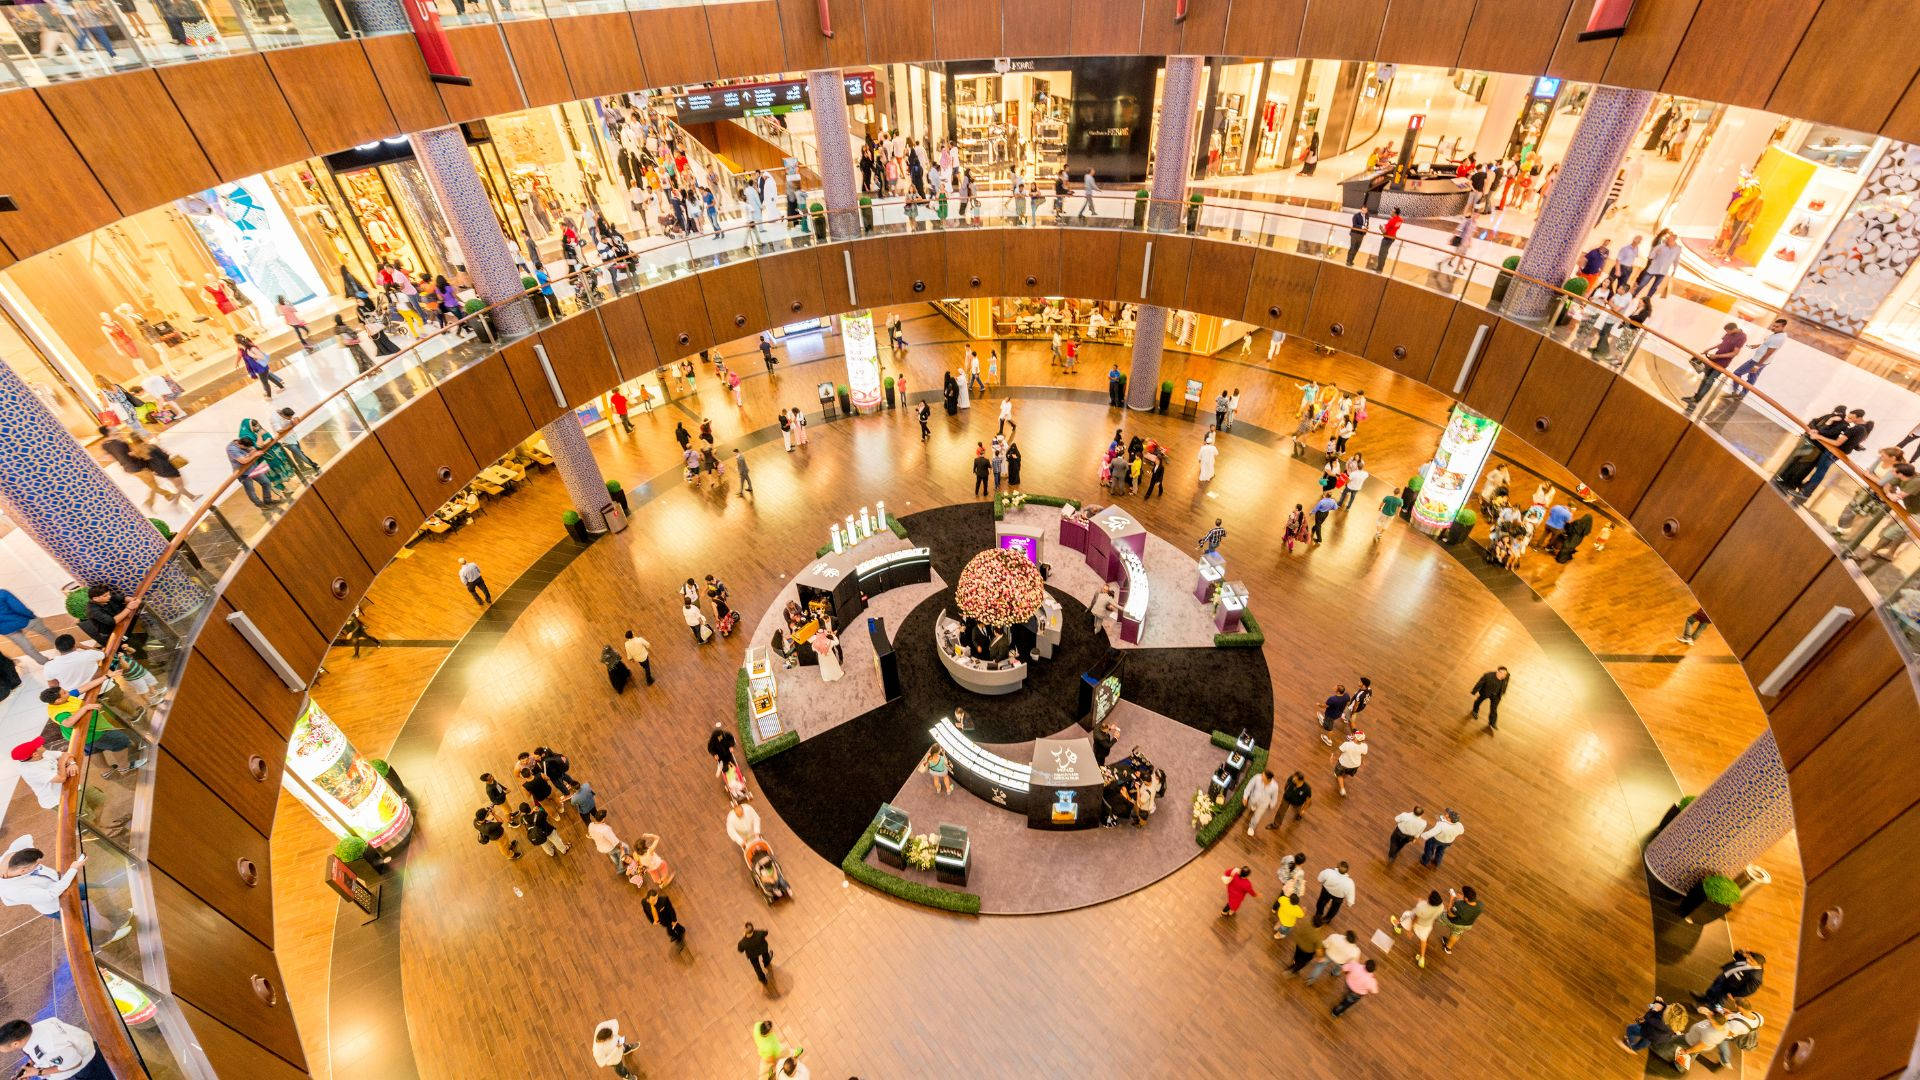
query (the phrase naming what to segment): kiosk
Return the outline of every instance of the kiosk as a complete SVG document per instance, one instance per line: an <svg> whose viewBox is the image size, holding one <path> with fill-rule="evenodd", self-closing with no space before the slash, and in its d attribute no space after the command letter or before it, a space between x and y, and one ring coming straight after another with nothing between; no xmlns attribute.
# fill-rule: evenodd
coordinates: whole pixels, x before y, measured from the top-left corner
<svg viewBox="0 0 1920 1080"><path fill-rule="evenodd" d="M1223 583L1215 607L1215 623L1218 633L1235 633L1241 629L1248 596L1246 585L1241 580Z"/></svg>
<svg viewBox="0 0 1920 1080"><path fill-rule="evenodd" d="M1028 666L1012 654L1010 637L1003 631L995 631L997 637L987 659L972 656L967 644L965 624L943 609L935 624L936 650L950 677L963 688L985 695L1001 695L1011 693L1023 687Z"/></svg>
<svg viewBox="0 0 1920 1080"><path fill-rule="evenodd" d="M950 718L944 718L929 731L934 741L944 750L951 764L956 782L971 793L990 803L1024 815L1030 804L1032 769L1030 764L1016 763L983 749L955 727Z"/></svg>
<svg viewBox="0 0 1920 1080"><path fill-rule="evenodd" d="M1116 582L1123 576L1121 553L1128 552L1139 558L1144 556L1147 531L1128 512L1116 505L1103 508L1094 514L1086 526L1084 555L1088 566L1095 570L1104 582ZM1141 577L1144 582L1143 563Z"/></svg>
<svg viewBox="0 0 1920 1080"><path fill-rule="evenodd" d="M1120 568L1119 619L1122 640L1136 645L1140 643L1148 610L1149 595L1148 574L1141 555L1130 549L1117 549L1115 556Z"/></svg>
<svg viewBox="0 0 1920 1080"><path fill-rule="evenodd" d="M1225 581L1224 564L1223 559L1216 550L1203 555L1197 563L1194 591L1194 598L1201 603L1212 603L1214 596L1214 588Z"/></svg>
<svg viewBox="0 0 1920 1080"><path fill-rule="evenodd" d="M1066 739L1039 739L1035 741L1030 768L1030 790L1027 812L1029 828L1060 830L1090 828L1098 825L1101 819L1103 776L1096 760L1091 739L1083 737Z"/></svg>

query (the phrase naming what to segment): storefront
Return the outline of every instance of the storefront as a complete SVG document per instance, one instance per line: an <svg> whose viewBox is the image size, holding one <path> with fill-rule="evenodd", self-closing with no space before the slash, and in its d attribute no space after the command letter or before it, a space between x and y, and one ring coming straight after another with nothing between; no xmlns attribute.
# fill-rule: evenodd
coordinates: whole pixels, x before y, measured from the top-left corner
<svg viewBox="0 0 1920 1080"><path fill-rule="evenodd" d="M570 216L578 226L584 207L592 205L601 213L625 207L624 183L603 139L597 100L549 106L501 115L465 126L497 211L522 248L530 241L548 259L559 257L562 221Z"/></svg>
<svg viewBox="0 0 1920 1080"><path fill-rule="evenodd" d="M965 61L945 64L945 95L931 94L929 104L943 96L947 103L946 132L956 145L962 166L972 169L975 179L1008 179L1018 167L1032 179L1046 184L1063 170L1076 178L1091 168L1101 181L1136 182L1146 179L1151 138L1150 125L1159 60L1140 57L1020 58L1006 60L1007 71L996 70L996 61Z"/></svg>
<svg viewBox="0 0 1920 1080"><path fill-rule="evenodd" d="M398 136L325 156L321 164L328 174L320 188L357 232L359 241L375 263L396 265L413 277L444 275L457 280L464 262L407 138Z"/></svg>

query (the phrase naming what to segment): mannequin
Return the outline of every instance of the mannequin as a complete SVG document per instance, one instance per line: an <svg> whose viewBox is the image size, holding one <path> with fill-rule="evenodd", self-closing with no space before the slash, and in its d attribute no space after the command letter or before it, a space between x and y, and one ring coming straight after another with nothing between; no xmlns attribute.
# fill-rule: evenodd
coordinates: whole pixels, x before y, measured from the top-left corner
<svg viewBox="0 0 1920 1080"><path fill-rule="evenodd" d="M124 326L113 318L108 312L102 311L99 315L101 332L106 338L113 349L130 361L139 369L144 371L146 367L137 344Z"/></svg>
<svg viewBox="0 0 1920 1080"><path fill-rule="evenodd" d="M1732 195L1713 249L1715 254L1730 260L1735 258L1735 253L1745 240L1753 222L1760 216L1765 202L1759 182L1750 172L1744 171Z"/></svg>

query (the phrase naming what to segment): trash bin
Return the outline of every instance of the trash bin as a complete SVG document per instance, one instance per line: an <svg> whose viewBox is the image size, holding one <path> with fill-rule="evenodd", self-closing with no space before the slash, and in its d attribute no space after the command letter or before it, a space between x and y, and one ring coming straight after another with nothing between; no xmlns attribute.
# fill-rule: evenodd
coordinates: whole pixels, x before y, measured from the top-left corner
<svg viewBox="0 0 1920 1080"><path fill-rule="evenodd" d="M601 506L600 511L606 523L608 533L620 533L627 527L627 518L625 513L616 503L610 502Z"/></svg>
<svg viewBox="0 0 1920 1080"><path fill-rule="evenodd" d="M1760 888L1773 883L1770 874L1758 865L1749 864L1733 879L1739 888L1742 901Z"/></svg>

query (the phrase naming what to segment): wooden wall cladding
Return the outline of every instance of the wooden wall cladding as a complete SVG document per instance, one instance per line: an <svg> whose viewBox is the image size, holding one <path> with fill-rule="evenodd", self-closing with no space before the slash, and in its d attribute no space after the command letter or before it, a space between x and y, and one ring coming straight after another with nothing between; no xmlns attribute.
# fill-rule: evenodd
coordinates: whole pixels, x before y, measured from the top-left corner
<svg viewBox="0 0 1920 1080"><path fill-rule="evenodd" d="M1191 310L1209 310L1218 315L1223 301L1246 294L1251 280L1256 249L1245 245L1195 240L1189 260L1185 294L1178 306Z"/></svg>
<svg viewBox="0 0 1920 1080"><path fill-rule="evenodd" d="M309 1075L304 1069L288 1063L252 1041L242 1034L184 1001L176 1002L192 1030L194 1037L218 1076L245 1076L253 1080L303 1080Z"/></svg>
<svg viewBox="0 0 1920 1080"><path fill-rule="evenodd" d="M1149 304L1176 309L1184 302L1191 257L1195 242L1183 236L1166 235L1147 237L1152 253L1152 263L1148 268L1145 298Z"/></svg>
<svg viewBox="0 0 1920 1080"><path fill-rule="evenodd" d="M164 749L262 835L270 835L276 811L281 769L288 740L272 728L204 657L195 652L184 669L174 703L168 710L161 736Z"/></svg>
<svg viewBox="0 0 1920 1080"><path fill-rule="evenodd" d="M264 56L314 153L324 154L399 134L402 130L393 116L360 42L356 40L270 51Z"/></svg>
<svg viewBox="0 0 1920 1080"><path fill-rule="evenodd" d="M264 560L250 554L231 570L222 594L235 611L242 612L299 676L308 680L321 664L330 640L309 618ZM218 668L275 729L290 734L293 709L284 702L289 693L286 685L265 666L258 653L226 622L215 628L211 617L198 640ZM230 660L227 634L232 634L231 644L266 673L267 679L258 679L251 665L234 665Z"/></svg>
<svg viewBox="0 0 1920 1080"><path fill-rule="evenodd" d="M933 56L942 60L973 59L1006 55L1001 51L1002 0L933 0ZM1018 5L1016 18L1029 18L1023 5Z"/></svg>
<svg viewBox="0 0 1920 1080"><path fill-rule="evenodd" d="M333 517L323 498L297 498L256 546L256 557L263 560L322 636L330 640L345 623L356 599L370 586L374 572ZM461 475L462 484L472 474Z"/></svg>
<svg viewBox="0 0 1920 1080"><path fill-rule="evenodd" d="M785 67L778 7L774 0L752 0L748 2L708 5L706 10L717 76L721 79L763 75L783 71Z"/></svg>
<svg viewBox="0 0 1920 1080"><path fill-rule="evenodd" d="M305 157L311 152L304 135L262 55L250 54L169 65L156 70L169 97L221 179L232 181ZM234 102L246 102L246 123L234 123Z"/></svg>
<svg viewBox="0 0 1920 1080"><path fill-rule="evenodd" d="M1320 267L1307 315L1305 334L1312 339L1346 351L1364 355L1387 279L1381 276L1330 263Z"/></svg>
<svg viewBox="0 0 1920 1080"><path fill-rule="evenodd" d="M1302 26L1298 50L1299 56L1317 58L1369 57L1374 56L1388 8L1387 0L1341 0L1331 3L1326 0L1310 0Z"/></svg>
<svg viewBox="0 0 1920 1080"><path fill-rule="evenodd" d="M1920 142L1920 77L1916 77L1914 85L1910 87L1895 109L1883 129L1890 137L1908 142Z"/></svg>
<svg viewBox="0 0 1920 1080"><path fill-rule="evenodd" d="M274 923L270 868L271 856L266 836L255 830L162 747L157 756L153 781L149 858L153 865L268 948L273 946Z"/></svg>
<svg viewBox="0 0 1920 1080"><path fill-rule="evenodd" d="M1795 1008L1780 1037L1782 1052L1803 1040L1811 1040L1811 1053L1787 1074L1776 1065L1769 1077L1789 1075L1795 1080L1856 1080L1904 1077L1915 1042L1917 1014L1912 1007L1912 987L1920 977L1920 938L1910 938L1897 949L1858 971L1853 977L1817 996L1796 998ZM1809 897L1817 884L1809 882ZM1910 861L1911 851L1902 854ZM1910 914L1904 922L1911 927Z"/></svg>
<svg viewBox="0 0 1920 1080"><path fill-rule="evenodd" d="M1833 551L1818 535L1821 526L1763 484L1688 582L1691 590L1712 615L1716 627L1738 656L1752 648L1824 569L1836 559ZM1763 560L1766 572L1756 572Z"/></svg>
<svg viewBox="0 0 1920 1080"><path fill-rule="evenodd" d="M1567 0L1478 0L1468 27L1457 63L1459 67L1506 72L1530 73L1544 70L1551 59L1569 8L1587 6Z"/></svg>
<svg viewBox="0 0 1920 1080"><path fill-rule="evenodd" d="M1912 782L1920 750L1909 734L1916 705L1913 683L1902 672L1888 681L1855 713L1795 766L1790 774L1796 817L1796 830L1804 872L1810 880L1821 875L1896 818L1909 811L1920 797ZM1913 864L1910 857L1898 861Z"/></svg>
<svg viewBox="0 0 1920 1080"><path fill-rule="evenodd" d="M1641 5L1633 12L1628 33L1616 39L1601 81L1609 85L1656 88L1662 84L1695 15L1698 0L1662 0L1662 2ZM1577 3L1573 5L1575 14L1585 6Z"/></svg>
<svg viewBox="0 0 1920 1080"><path fill-rule="evenodd" d="M153 873L152 879L172 993L223 1023L246 1033L249 1038L288 1062L305 1068L300 1042L272 952L163 873ZM276 1003L270 1005L255 992L255 977L269 985Z"/></svg>
<svg viewBox="0 0 1920 1080"><path fill-rule="evenodd" d="M589 309L540 330L538 336L569 404L578 406L604 393L619 380L613 365L610 348L597 311ZM491 460L476 457L477 463Z"/></svg>
<svg viewBox="0 0 1920 1080"><path fill-rule="evenodd" d="M824 304L821 275L839 270L825 265L815 250L801 250L762 257L756 261L760 273L769 324L783 324L832 314Z"/></svg>
<svg viewBox="0 0 1920 1080"><path fill-rule="evenodd" d="M382 569L437 505L422 508L377 439L364 437L329 464L313 487L332 513L335 521L355 546L369 567Z"/></svg>
<svg viewBox="0 0 1920 1080"><path fill-rule="evenodd" d="M1470 380L1462 399L1468 406L1488 416L1497 418L1505 415L1542 341L1539 335L1517 324L1501 319L1495 321L1470 374Z"/></svg>
<svg viewBox="0 0 1920 1080"><path fill-rule="evenodd" d="M615 365L625 378L632 378L659 366L639 295L634 293L602 306L598 309L613 355Z"/></svg>
<svg viewBox="0 0 1920 1080"><path fill-rule="evenodd" d="M1689 425L1685 416L1626 379L1615 379L1566 464L1571 472L1586 482L1604 501L1623 514L1632 513Z"/></svg>
<svg viewBox="0 0 1920 1080"><path fill-rule="evenodd" d="M850 280L850 254L856 244L849 242L814 247L817 260L822 303L828 312L835 313L849 310L856 306Z"/></svg>
<svg viewBox="0 0 1920 1080"><path fill-rule="evenodd" d="M624 89L714 81L718 73L705 7L694 5L643 10L631 12L631 39L638 38L640 58L645 67L646 81L628 85Z"/></svg>
<svg viewBox="0 0 1920 1080"><path fill-rule="evenodd" d="M1757 686L1767 678L1824 616L1836 608L1845 608L1855 620L1870 612L1873 606L1866 597L1857 570L1848 563L1837 560L1828 564L1794 602L1741 658L1750 682ZM1761 695L1762 706L1770 707L1778 703L1778 695Z"/></svg>
<svg viewBox="0 0 1920 1080"><path fill-rule="evenodd" d="M1241 320L1289 334L1304 334L1321 264L1315 260L1266 250L1256 252L1250 284Z"/></svg>
<svg viewBox="0 0 1920 1080"><path fill-rule="evenodd" d="M1302 27L1309 0L1239 0L1230 6L1226 36L1236 50L1252 56L1285 57L1300 55L1298 49Z"/></svg>
<svg viewBox="0 0 1920 1080"><path fill-rule="evenodd" d="M1583 81L1598 81L1604 73L1618 39L1610 38L1582 41L1578 38L1587 23L1591 6L1586 0L1574 3L1566 14L1559 39L1546 69L1547 74L1567 79Z"/></svg>
<svg viewBox="0 0 1920 1080"><path fill-rule="evenodd" d="M1917 37L1910 0L1826 0L1814 17L1768 100L1767 109L1795 117L1815 117L1858 131L1879 131L1920 69L1920 41ZM1835 59L1844 57L1844 77L1836 77Z"/></svg>
<svg viewBox="0 0 1920 1080"><path fill-rule="evenodd" d="M1683 580L1691 578L1761 484L1761 479L1747 463L1700 428L1689 427L1630 517L1635 529Z"/></svg>
<svg viewBox="0 0 1920 1080"><path fill-rule="evenodd" d="M1003 283L1004 252L1002 236L996 232L984 230L962 230L946 236L946 277L948 294L955 297L997 297L1008 292Z"/></svg>
<svg viewBox="0 0 1920 1080"><path fill-rule="evenodd" d="M1764 108L1793 54L1788 49L1749 50L1744 47L1751 41L1800 42L1822 0L1774 0L1765 4L1753 4L1743 0L1699 0L1691 25L1681 41L1661 87L1667 92L1684 96L1708 95L1710 100L1753 108ZM1740 64L1726 63L1733 49L1743 58Z"/></svg>
<svg viewBox="0 0 1920 1080"><path fill-rule="evenodd" d="M505 354L496 354L466 369L440 385L439 390L452 418L474 459L482 468L503 456L523 439L535 426L508 369ZM531 354L531 341L521 341L514 344Z"/></svg>
<svg viewBox="0 0 1920 1080"><path fill-rule="evenodd" d="M387 100L389 108L403 131L412 132L440 127L448 123L446 108L427 70L418 42L409 34L384 34L361 39L367 58Z"/></svg>
<svg viewBox="0 0 1920 1080"><path fill-rule="evenodd" d="M1459 56L1473 12L1473 5L1447 0L1394 0L1387 8L1377 47L1378 57L1409 65L1453 68Z"/></svg>
<svg viewBox="0 0 1920 1080"><path fill-rule="evenodd" d="M1861 613L1832 643L1811 661L1769 711L1769 718L1783 761L1792 770L1897 672L1905 671L1902 657L1880 613L1871 610Z"/></svg>
<svg viewBox="0 0 1920 1080"><path fill-rule="evenodd" d="M373 431L421 508L436 508L450 498L478 471L478 466L460 435L443 400L436 390L418 397L406 407L388 417Z"/></svg>
<svg viewBox="0 0 1920 1080"><path fill-rule="evenodd" d="M1565 465L1616 377L1611 370L1554 342L1542 341L1501 422L1539 450Z"/></svg>
<svg viewBox="0 0 1920 1080"><path fill-rule="evenodd" d="M74 236L110 223L122 216L73 145L69 142L37 93L19 91L0 93L0 144L14 149L33 147L33 153L17 152L0 153L0 191L14 198L19 210L0 215L0 239L15 258L23 258Z"/></svg>
<svg viewBox="0 0 1920 1080"><path fill-rule="evenodd" d="M1132 55L1139 51L1146 6L1139 0L1071 0L1071 24L1069 28L1069 53L1073 55L1107 56L1112 55ZM874 32L870 17L869 34Z"/></svg>
<svg viewBox="0 0 1920 1080"><path fill-rule="evenodd" d="M641 303L660 363L671 362L714 345L699 281L693 277L683 277L648 289L641 294Z"/></svg>
<svg viewBox="0 0 1920 1080"><path fill-rule="evenodd" d="M1365 354L1369 360L1396 373L1427 382L1453 309L1457 303L1452 297L1398 281L1388 280L1382 293Z"/></svg>
<svg viewBox="0 0 1920 1080"><path fill-rule="evenodd" d="M226 620L237 609L233 602L234 578L230 580L217 605L204 624L193 648L195 662L205 661L213 667L277 735L282 746L290 736L294 719L302 701L301 695L289 689L272 671L265 662ZM324 654L325 643L315 636L310 654ZM276 591L279 584L261 567L258 572L264 575ZM301 617L303 633L312 634L311 626ZM257 604L245 610L250 617L261 610Z"/></svg>
<svg viewBox="0 0 1920 1080"><path fill-rule="evenodd" d="M38 94L124 216L155 206L179 194L213 186L220 178L152 69L62 82L39 89Z"/></svg>
<svg viewBox="0 0 1920 1080"><path fill-rule="evenodd" d="M809 70L830 67L846 67L865 63L867 58L864 28L865 16L863 0L827 0L828 15L832 23L833 37L823 36L818 0L776 0L779 11L781 36L788 70Z"/></svg>
<svg viewBox="0 0 1920 1080"><path fill-rule="evenodd" d="M534 339L524 339L507 347L500 355L534 429L542 427L566 413L566 405L556 400L533 348Z"/></svg>
<svg viewBox="0 0 1920 1080"><path fill-rule="evenodd" d="M1013 19L1002 19L1003 56L1056 56L1068 54L1071 43L1072 0L1026 0L1019 4L1019 16Z"/></svg>
<svg viewBox="0 0 1920 1080"><path fill-rule="evenodd" d="M1063 237L1058 229L1004 230L1004 272L1009 294L1033 296L1068 295L1096 297L1119 295L1111 286L1103 293L1086 293L1065 289L1068 269L1062 265ZM1089 258L1105 251L1100 239L1094 238L1090 249L1075 247L1073 272L1076 284L1087 284L1087 279L1078 276L1081 271L1079 251L1086 250ZM1118 260L1118 234L1102 234L1114 237L1113 258L1104 265L1110 270ZM1092 267L1092 275L1097 279L1102 271Z"/></svg>
<svg viewBox="0 0 1920 1080"><path fill-rule="evenodd" d="M699 277L712 337L718 343L758 334L768 326L767 303L759 267L751 261L732 263L703 273Z"/></svg>
<svg viewBox="0 0 1920 1080"><path fill-rule="evenodd" d="M507 45L514 72L527 107L565 102L579 97L572 89L565 63L554 32L554 20L515 20L500 24L500 30Z"/></svg>
<svg viewBox="0 0 1920 1080"><path fill-rule="evenodd" d="M651 85L642 62L642 54L636 42L634 26L624 12L604 12L551 20L552 29L575 97L607 96ZM674 11L689 11L698 19L704 36L704 14L698 6L688 9L670 9ZM711 78L711 66L709 62L706 78Z"/></svg>
<svg viewBox="0 0 1920 1080"><path fill-rule="evenodd" d="M866 31L866 56L869 63L878 64L919 60L934 55L933 8L931 0L869 0Z"/></svg>
<svg viewBox="0 0 1920 1080"><path fill-rule="evenodd" d="M509 58L502 27L489 25L447 27L446 34L463 71L472 81L472 85L435 84L450 122L460 122L522 109L528 106L520 93L513 59Z"/></svg>
<svg viewBox="0 0 1920 1080"><path fill-rule="evenodd" d="M1230 5L1226 4L1189 5L1188 15L1185 21L1177 25L1180 35L1180 45L1165 52L1209 56L1231 53L1226 36ZM1150 9L1147 18L1143 43L1155 34L1155 23L1165 20L1161 25L1174 26L1171 22L1172 12L1162 6L1157 12Z"/></svg>
<svg viewBox="0 0 1920 1080"><path fill-rule="evenodd" d="M1118 256L1114 268L1112 298L1144 303L1148 283L1145 273L1149 268L1146 261L1148 242L1157 238L1131 232L1119 234ZM1075 260L1077 248L1071 245L1071 238L1066 238L1067 246L1063 248L1062 257L1067 260Z"/></svg>

